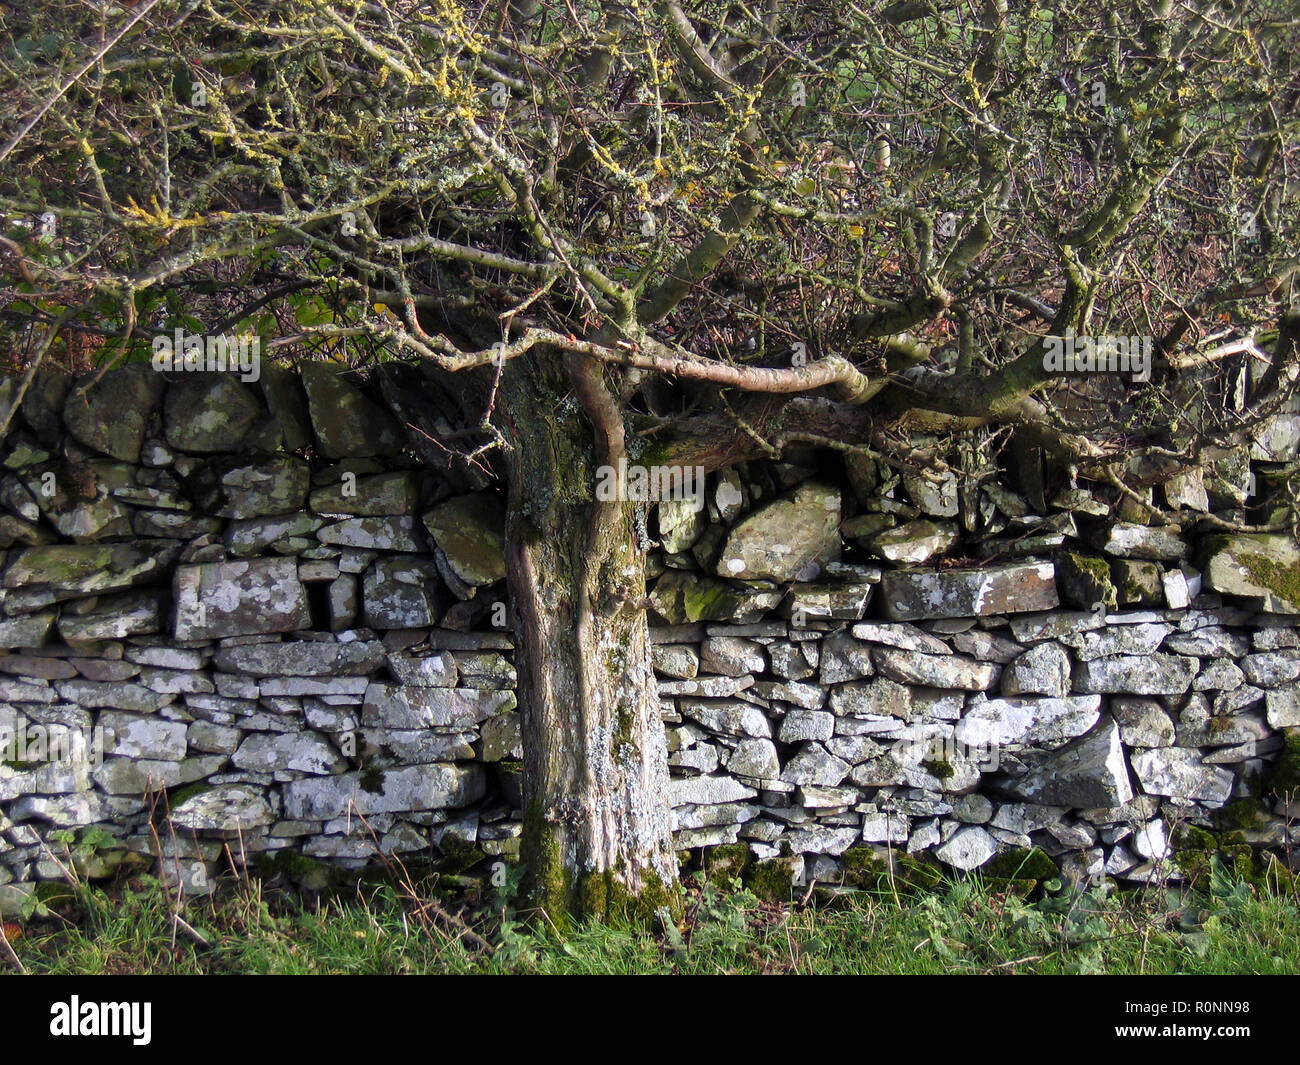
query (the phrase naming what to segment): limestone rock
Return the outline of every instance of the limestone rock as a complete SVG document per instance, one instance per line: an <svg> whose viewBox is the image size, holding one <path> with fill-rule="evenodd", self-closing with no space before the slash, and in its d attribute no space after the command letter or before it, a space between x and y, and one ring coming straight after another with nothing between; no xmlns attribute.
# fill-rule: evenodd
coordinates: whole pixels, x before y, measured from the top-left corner
<svg viewBox="0 0 1300 1065"><path fill-rule="evenodd" d="M212 658L216 669L258 677L289 676L331 676L374 672L384 664L386 659L382 646L375 641L355 641L347 643L298 640L274 643L260 643L219 649Z"/></svg>
<svg viewBox="0 0 1300 1065"><path fill-rule="evenodd" d="M100 378L95 374L87 375L69 390L63 408L63 421L71 435L86 446L124 462L137 463L148 424L161 400L165 386L162 376L145 363L134 363L107 372Z"/></svg>
<svg viewBox="0 0 1300 1065"><path fill-rule="evenodd" d="M386 410L368 398L350 382L351 374L333 362L303 362L300 367L301 381L306 392L309 414L322 455L331 459L365 457L397 453L404 441L402 429Z"/></svg>
<svg viewBox="0 0 1300 1065"><path fill-rule="evenodd" d="M752 513L731 530L720 557L716 571L720 576L744 580L770 579L776 581L793 580L813 562L824 563L838 557L840 505L839 490L832 486L810 481L800 485L788 496L775 500Z"/></svg>
<svg viewBox="0 0 1300 1065"><path fill-rule="evenodd" d="M299 579L296 562L289 558L185 565L176 568L174 582L174 597L176 605L175 636L179 641L261 633L281 632L309 628L311 619L304 586Z"/></svg>
<svg viewBox="0 0 1300 1065"><path fill-rule="evenodd" d="M1175 561L1187 557L1187 547L1177 526L1155 527L1120 521L1103 527L1091 537L1093 545L1106 554L1126 558Z"/></svg>
<svg viewBox="0 0 1300 1065"><path fill-rule="evenodd" d="M1142 695L1167 694L1181 694L1187 692L1197 671L1198 662L1195 658L1159 653L1154 653L1141 656L1116 656L1099 658L1080 663L1074 681L1075 692L1088 694L1107 693Z"/></svg>
<svg viewBox="0 0 1300 1065"><path fill-rule="evenodd" d="M284 815L293 820L320 820L345 816L349 810L366 817L373 814L461 808L479 800L486 792L486 774L483 766L470 764L431 764L392 769L376 769L327 777L315 777L289 782L284 789Z"/></svg>
<svg viewBox="0 0 1300 1065"><path fill-rule="evenodd" d="M1203 577L1206 589L1222 593L1247 597L1261 609L1277 613L1300 614L1300 549L1291 537L1283 534L1233 534L1207 537L1201 546L1205 559Z"/></svg>
<svg viewBox="0 0 1300 1065"><path fill-rule="evenodd" d="M1164 747L1142 750L1134 753L1131 759L1134 769L1146 793L1174 798L1200 800L1213 805L1220 805L1228 800L1232 793L1233 774L1229 769L1203 764L1199 753L1192 749L1177 747Z"/></svg>
<svg viewBox="0 0 1300 1065"><path fill-rule="evenodd" d="M926 520L915 520L880 532L869 540L869 550L878 557L894 563L909 565L924 563L934 556L950 550L957 542L959 533L955 524L948 522L937 523Z"/></svg>
<svg viewBox="0 0 1300 1065"><path fill-rule="evenodd" d="M1048 610L1058 606L1054 566L1046 562L1018 562L978 569L954 569L943 571L890 571L883 575L880 589L886 616L894 620L964 617Z"/></svg>
<svg viewBox="0 0 1300 1065"><path fill-rule="evenodd" d="M164 431L168 444L180 451L202 453L241 451L250 448L270 452L276 450L281 440L280 430L263 408L254 391L228 372L187 372L171 380L164 406Z"/></svg>
<svg viewBox="0 0 1300 1065"><path fill-rule="evenodd" d="M1130 801L1133 794L1118 727L1113 721L1106 720L1089 733L1042 757L1031 761L1025 775L1008 780L1004 789L1014 796L1042 804L1086 808L1119 806Z"/></svg>
<svg viewBox="0 0 1300 1065"><path fill-rule="evenodd" d="M1008 696L1038 694L1045 695L1060 699L1066 695L1070 688L1071 665L1068 654L1056 643L1042 643L1025 652L1003 669L1001 679L1002 693Z"/></svg>
<svg viewBox="0 0 1300 1065"><path fill-rule="evenodd" d="M450 597L445 593L435 564L425 556L387 556L376 561L365 573L362 580L362 598L365 622L370 628L382 630L418 629L436 625L444 613Z"/></svg>
<svg viewBox="0 0 1300 1065"><path fill-rule="evenodd" d="M968 871L981 866L997 852L997 844L985 829L976 825L968 825L957 830L947 842L935 849L935 855L946 864L963 871Z"/></svg>
<svg viewBox="0 0 1300 1065"><path fill-rule="evenodd" d="M504 543L504 511L498 498L488 493L476 493L447 500L423 515L424 524L458 579L470 586L487 586L505 578Z"/></svg>
<svg viewBox="0 0 1300 1065"><path fill-rule="evenodd" d="M877 648L872 651L872 657L878 671L885 677L898 682L944 688L957 688L970 691L990 689L997 681L1001 667L991 663L983 663L958 655L943 656L886 648Z"/></svg>
<svg viewBox="0 0 1300 1065"><path fill-rule="evenodd" d="M1019 698L992 699L972 705L956 726L955 738L967 746L980 749L1001 747L1011 744L1043 746L1057 746L1089 731L1100 718L1101 697L1096 695L1075 697Z"/></svg>
<svg viewBox="0 0 1300 1065"><path fill-rule="evenodd" d="M250 830L264 827L272 822L273 816L268 803L261 790L253 786L244 784L228 784L209 789L185 800L171 811L171 821L178 827L195 831L240 832L248 834Z"/></svg>

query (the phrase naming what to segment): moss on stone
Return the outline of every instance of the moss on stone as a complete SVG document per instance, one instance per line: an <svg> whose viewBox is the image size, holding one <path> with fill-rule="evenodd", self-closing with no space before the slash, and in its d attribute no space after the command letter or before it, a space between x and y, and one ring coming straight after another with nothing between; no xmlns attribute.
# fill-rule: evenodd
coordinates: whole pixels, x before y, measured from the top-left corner
<svg viewBox="0 0 1300 1065"><path fill-rule="evenodd" d="M1300 729L1289 728L1283 729L1284 747L1274 765L1268 787L1279 796L1300 791Z"/></svg>
<svg viewBox="0 0 1300 1065"><path fill-rule="evenodd" d="M706 850L701 857L707 880L719 887L730 887L733 880L738 879L742 880L752 861L750 849L746 843L720 845Z"/></svg>
<svg viewBox="0 0 1300 1065"><path fill-rule="evenodd" d="M935 759L921 762L921 766L929 773L936 778L942 781L951 778L955 773L953 766L946 761Z"/></svg>
<svg viewBox="0 0 1300 1065"><path fill-rule="evenodd" d="M775 902L786 902L790 900L793 882L793 858L777 857L758 862L747 871L746 886L755 896L766 901Z"/></svg>
<svg viewBox="0 0 1300 1065"><path fill-rule="evenodd" d="M999 880L1026 880L1036 882L1054 878L1060 874L1056 864L1040 847L1013 848L995 855L982 867L982 871L987 877Z"/></svg>

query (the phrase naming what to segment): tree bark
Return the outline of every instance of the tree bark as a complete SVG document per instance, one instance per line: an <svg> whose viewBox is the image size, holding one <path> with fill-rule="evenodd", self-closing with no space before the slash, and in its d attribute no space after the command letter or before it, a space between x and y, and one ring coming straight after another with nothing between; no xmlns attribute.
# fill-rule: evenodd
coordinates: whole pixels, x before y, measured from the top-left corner
<svg viewBox="0 0 1300 1065"><path fill-rule="evenodd" d="M495 418L513 450L508 453L507 567L517 651L517 685L524 753L524 821L522 855L530 899L556 922L572 917L643 917L680 911L677 865L672 843L666 742L649 652L643 555L636 534L635 503L595 500L596 468L611 456L609 434L573 394L585 387L574 367L544 349L510 361L504 370Z"/></svg>

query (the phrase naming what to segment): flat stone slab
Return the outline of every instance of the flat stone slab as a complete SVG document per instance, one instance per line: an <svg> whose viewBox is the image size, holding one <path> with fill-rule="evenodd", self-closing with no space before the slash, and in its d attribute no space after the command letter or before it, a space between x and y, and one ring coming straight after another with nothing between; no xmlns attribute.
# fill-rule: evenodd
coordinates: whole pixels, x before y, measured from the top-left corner
<svg viewBox="0 0 1300 1065"><path fill-rule="evenodd" d="M296 559L287 558L184 565L175 569L174 590L176 609L175 638L182 641L300 630L310 628L311 616L304 585L299 579Z"/></svg>
<svg viewBox="0 0 1300 1065"><path fill-rule="evenodd" d="M1275 613L1300 614L1300 549L1290 536L1265 534L1259 535L1238 534L1209 537L1202 545L1206 556L1203 572L1204 587L1221 593L1247 597L1260 609Z"/></svg>
<svg viewBox="0 0 1300 1065"><path fill-rule="evenodd" d="M377 769L326 777L311 778L290 782L284 789L284 814L290 820L320 820L345 816L349 811L363 815L465 807L481 798L487 790L484 766L438 763L393 769Z"/></svg>
<svg viewBox="0 0 1300 1065"><path fill-rule="evenodd" d="M981 616L1051 610L1059 605L1055 582L1055 566L1049 562L1026 562L997 566L939 571L890 571L883 574L880 591L886 616L895 621Z"/></svg>

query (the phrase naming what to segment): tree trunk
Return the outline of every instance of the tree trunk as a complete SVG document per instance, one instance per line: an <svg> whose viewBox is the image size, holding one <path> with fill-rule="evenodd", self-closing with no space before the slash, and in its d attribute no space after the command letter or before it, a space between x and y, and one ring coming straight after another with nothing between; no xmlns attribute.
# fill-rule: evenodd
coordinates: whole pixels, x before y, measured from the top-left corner
<svg viewBox="0 0 1300 1065"><path fill-rule="evenodd" d="M610 457L608 437L574 398L576 374L557 357L538 354L512 360L504 371L495 417L512 449L508 454L507 567L517 651L517 687L524 751L524 833L521 850L531 899L557 921L567 916L647 916L666 907L673 914L679 909L677 867L671 834L666 742L650 658L646 617L644 559L636 534L635 503L595 500L596 467Z"/></svg>

